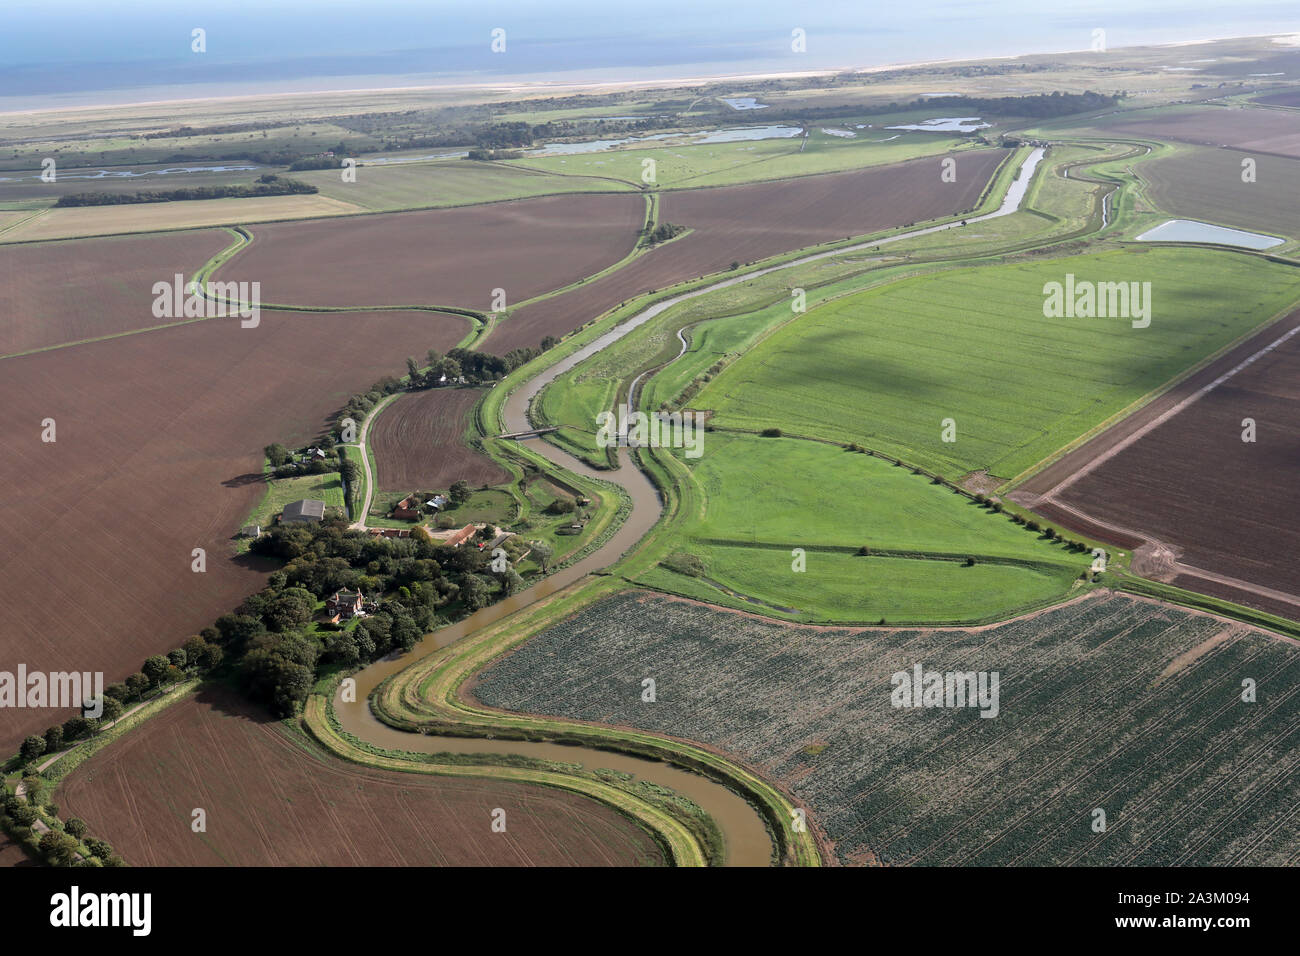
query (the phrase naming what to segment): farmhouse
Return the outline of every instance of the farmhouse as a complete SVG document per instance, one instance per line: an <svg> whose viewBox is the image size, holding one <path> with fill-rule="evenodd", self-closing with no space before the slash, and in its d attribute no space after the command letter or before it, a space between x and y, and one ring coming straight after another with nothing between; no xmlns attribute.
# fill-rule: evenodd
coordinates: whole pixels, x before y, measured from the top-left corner
<svg viewBox="0 0 1300 956"><path fill-rule="evenodd" d="M426 507L433 511L439 511L444 508L449 504L449 500L446 496L440 495L435 495L425 503Z"/></svg>
<svg viewBox="0 0 1300 956"><path fill-rule="evenodd" d="M364 595L360 590L352 591L344 589L336 592L327 600L326 607L327 618L332 623L337 623L343 618L362 616L365 605Z"/></svg>
<svg viewBox="0 0 1300 956"><path fill-rule="evenodd" d="M281 517L281 523L299 522L312 523L323 521L325 504L324 500L305 499L291 503L284 508Z"/></svg>
<svg viewBox="0 0 1300 956"><path fill-rule="evenodd" d="M420 516L420 503L417 494L413 494L398 502L394 507L390 517L400 520L417 520Z"/></svg>

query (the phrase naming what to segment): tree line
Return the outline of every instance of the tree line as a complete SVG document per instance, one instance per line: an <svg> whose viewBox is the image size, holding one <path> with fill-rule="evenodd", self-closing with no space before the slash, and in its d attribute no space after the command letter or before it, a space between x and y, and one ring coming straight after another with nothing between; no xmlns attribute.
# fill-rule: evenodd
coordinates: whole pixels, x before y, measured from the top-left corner
<svg viewBox="0 0 1300 956"><path fill-rule="evenodd" d="M99 192L68 194L59 198L54 205L62 207L98 206L126 204L156 203L189 200L204 200L228 198L244 198L319 193L318 187L295 180L282 178L273 174L265 174L257 182L247 185L206 186L188 187L166 190L125 192Z"/></svg>

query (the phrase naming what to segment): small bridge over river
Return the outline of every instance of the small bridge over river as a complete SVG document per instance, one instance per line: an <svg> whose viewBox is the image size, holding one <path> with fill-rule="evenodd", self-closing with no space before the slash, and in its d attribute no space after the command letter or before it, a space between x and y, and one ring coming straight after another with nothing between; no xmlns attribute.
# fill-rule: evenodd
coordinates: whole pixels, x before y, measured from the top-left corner
<svg viewBox="0 0 1300 956"><path fill-rule="evenodd" d="M501 439L506 439L519 440L536 437L558 430L558 426L548 426L528 430L504 434L496 436Z"/></svg>

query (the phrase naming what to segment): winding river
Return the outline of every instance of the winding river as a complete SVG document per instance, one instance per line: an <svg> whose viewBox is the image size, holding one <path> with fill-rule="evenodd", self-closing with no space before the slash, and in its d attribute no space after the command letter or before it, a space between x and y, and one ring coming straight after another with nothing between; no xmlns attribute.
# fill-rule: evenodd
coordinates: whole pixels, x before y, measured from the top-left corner
<svg viewBox="0 0 1300 956"><path fill-rule="evenodd" d="M354 703L333 702L340 723L346 731L380 748L428 753L507 753L616 770L671 788L690 797L714 818L724 836L728 866L766 866L772 858L774 844L759 813L738 794L703 776L663 763L621 754L563 745L517 741L427 736L396 730L376 719L368 705L369 696L382 681L416 661L562 589L590 573L611 566L635 546L659 520L664 503L649 478L631 463L627 449L619 449L618 469L598 471L542 439L524 440L534 452L577 474L618 484L632 500L632 513L609 541L585 558L517 594L427 636L408 654L375 662L355 675L358 692ZM506 434L531 428L528 413L533 400L558 377L677 304L776 271L953 228L962 228L960 223L933 226L815 254L731 278L657 302L521 385L506 398L503 413ZM1045 151L1038 147L1026 158L997 211L965 220L968 225L1017 211Z"/></svg>

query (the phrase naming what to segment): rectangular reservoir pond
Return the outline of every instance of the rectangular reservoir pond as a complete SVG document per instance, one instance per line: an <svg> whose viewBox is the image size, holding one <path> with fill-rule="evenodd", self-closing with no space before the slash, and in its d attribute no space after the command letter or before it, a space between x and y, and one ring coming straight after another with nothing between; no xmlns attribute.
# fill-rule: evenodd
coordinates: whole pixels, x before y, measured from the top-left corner
<svg viewBox="0 0 1300 956"><path fill-rule="evenodd" d="M1270 236L1223 227L1193 220L1172 219L1137 236L1137 241L1200 242L1206 242L1259 250L1270 248L1282 244L1285 240Z"/></svg>

